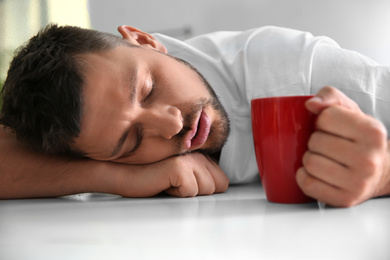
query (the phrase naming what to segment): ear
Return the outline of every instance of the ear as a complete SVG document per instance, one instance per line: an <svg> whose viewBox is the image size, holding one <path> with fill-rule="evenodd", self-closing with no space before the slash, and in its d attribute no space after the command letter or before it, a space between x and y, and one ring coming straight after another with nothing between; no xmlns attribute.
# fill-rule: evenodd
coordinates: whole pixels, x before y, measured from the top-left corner
<svg viewBox="0 0 390 260"><path fill-rule="evenodd" d="M151 35L136 28L129 26L123 25L118 27L119 32L125 40L129 41L132 44L145 47L154 49L163 53L167 53L167 50L164 45L157 40Z"/></svg>

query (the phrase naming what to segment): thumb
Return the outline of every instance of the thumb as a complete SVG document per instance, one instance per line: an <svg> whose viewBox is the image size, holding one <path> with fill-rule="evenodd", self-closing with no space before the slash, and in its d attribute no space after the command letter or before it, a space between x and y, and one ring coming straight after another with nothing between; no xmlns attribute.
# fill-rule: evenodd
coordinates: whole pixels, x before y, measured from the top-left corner
<svg viewBox="0 0 390 260"><path fill-rule="evenodd" d="M305 105L308 110L314 114L319 114L323 110L331 106L337 106L337 105L354 110L360 110L356 103L339 90L333 87L326 86L321 89L316 95L307 101Z"/></svg>

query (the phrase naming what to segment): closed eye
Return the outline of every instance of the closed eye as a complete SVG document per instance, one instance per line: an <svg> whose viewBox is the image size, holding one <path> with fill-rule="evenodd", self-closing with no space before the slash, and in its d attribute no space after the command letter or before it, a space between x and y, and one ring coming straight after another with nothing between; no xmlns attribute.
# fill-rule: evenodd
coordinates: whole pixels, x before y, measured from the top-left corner
<svg viewBox="0 0 390 260"><path fill-rule="evenodd" d="M119 159L127 157L134 155L141 145L143 138L143 131L141 127L137 126L137 129L136 142L134 146L131 150L126 152L119 157Z"/></svg>
<svg viewBox="0 0 390 260"><path fill-rule="evenodd" d="M147 84L150 84L150 86L148 86L149 90L148 94L145 97L143 101L146 101L151 98L154 92L155 88L155 82L152 76L150 74L149 77Z"/></svg>

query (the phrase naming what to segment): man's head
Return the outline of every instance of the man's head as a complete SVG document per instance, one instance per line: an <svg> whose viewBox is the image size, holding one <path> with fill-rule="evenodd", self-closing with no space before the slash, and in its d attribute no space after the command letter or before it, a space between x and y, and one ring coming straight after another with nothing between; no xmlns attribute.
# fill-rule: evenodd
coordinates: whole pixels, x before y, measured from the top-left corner
<svg viewBox="0 0 390 260"><path fill-rule="evenodd" d="M70 146L73 138L77 137L80 131L80 119L82 107L81 90L84 80L85 64L80 55L84 53L91 53L104 52L114 48L122 41L110 35L76 27L60 27L53 25L47 27L32 38L28 43L17 50L9 68L8 75L2 90L3 104L0 119L0 123L14 130L20 140L24 141L36 149L47 152L64 153L71 153Z"/></svg>
<svg viewBox="0 0 390 260"><path fill-rule="evenodd" d="M230 130L227 117L213 90L202 76L186 62L169 56L165 47L150 35L131 27L123 26L117 28L124 39L112 35L73 27L53 27L48 28L30 40L26 47L20 49L10 68L4 91L4 103L0 122L14 129L19 138L24 139L45 151L50 152L81 154L93 159L133 163L145 163L157 161L171 156L196 150L211 152L220 150Z"/></svg>

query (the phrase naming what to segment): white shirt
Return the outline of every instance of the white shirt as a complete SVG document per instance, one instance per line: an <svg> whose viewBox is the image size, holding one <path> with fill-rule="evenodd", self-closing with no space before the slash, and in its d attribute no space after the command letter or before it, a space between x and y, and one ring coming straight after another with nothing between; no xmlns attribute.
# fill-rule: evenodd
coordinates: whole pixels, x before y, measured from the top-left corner
<svg viewBox="0 0 390 260"><path fill-rule="evenodd" d="M390 116L386 114L390 107L390 68L378 65L370 59L355 52L342 49L332 39L325 37L314 37L309 33L283 28L268 26L241 32L219 32L198 36L184 42L159 34L154 35L168 50L169 54L184 59L200 71L209 82L219 97L229 116L231 123L231 133L226 144L221 151L220 165L227 175L231 183L245 183L259 180L253 144L250 103L255 98L273 96L302 95L315 94L322 86L334 86L356 101L364 112L372 115L384 123L387 129L390 130Z"/></svg>

